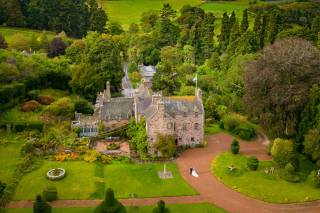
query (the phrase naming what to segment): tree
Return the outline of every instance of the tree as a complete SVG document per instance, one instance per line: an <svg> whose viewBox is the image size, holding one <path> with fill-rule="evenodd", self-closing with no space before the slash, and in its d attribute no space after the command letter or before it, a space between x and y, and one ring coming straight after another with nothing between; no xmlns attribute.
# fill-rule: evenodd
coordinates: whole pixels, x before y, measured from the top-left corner
<svg viewBox="0 0 320 213"><path fill-rule="evenodd" d="M225 12L223 15L222 21L221 24L221 32L219 36L219 44L222 49L224 49L228 46L230 33L229 26L229 18L227 13Z"/></svg>
<svg viewBox="0 0 320 213"><path fill-rule="evenodd" d="M258 35L259 39L260 50L261 49L264 47L265 41L265 37L267 25L267 17L268 16L264 15L262 17L262 23L260 31Z"/></svg>
<svg viewBox="0 0 320 213"><path fill-rule="evenodd" d="M255 32L258 36L260 32L262 27L261 18L261 14L259 11L256 15L254 22L253 31L254 32Z"/></svg>
<svg viewBox="0 0 320 213"><path fill-rule="evenodd" d="M160 151L162 157L167 158L169 158L168 159L173 157L176 151L176 146L175 139L172 135L168 135L158 134L154 146L158 151Z"/></svg>
<svg viewBox="0 0 320 213"><path fill-rule="evenodd" d="M158 12L151 10L150 11L144 12L142 13L141 20L141 29L145 32L149 32L154 29L159 20L159 16Z"/></svg>
<svg viewBox="0 0 320 213"><path fill-rule="evenodd" d="M110 22L107 27L107 32L112 35L119 35L123 33L124 31L121 25L117 22Z"/></svg>
<svg viewBox="0 0 320 213"><path fill-rule="evenodd" d="M64 55L65 54L65 50L67 46L64 42L60 37L56 37L51 41L50 46L50 48L48 54L48 56L52 58L60 55Z"/></svg>
<svg viewBox="0 0 320 213"><path fill-rule="evenodd" d="M243 12L243 15L241 23L240 30L241 34L245 33L247 30L249 26L248 17L248 12L246 8Z"/></svg>
<svg viewBox="0 0 320 213"><path fill-rule="evenodd" d="M306 133L304 143L303 141L304 150L303 150L305 154L311 158L314 161L319 163L320 161L320 125L319 125L315 128L310 130Z"/></svg>
<svg viewBox="0 0 320 213"><path fill-rule="evenodd" d="M86 100L80 100L75 102L75 111L79 113L88 114L93 114L93 108L91 104L92 103L90 103Z"/></svg>
<svg viewBox="0 0 320 213"><path fill-rule="evenodd" d="M295 39L291 38L276 42L275 44L264 48L259 57L259 58L247 64L244 78L245 90L245 94L243 98L247 111L253 116L255 116L269 133L275 137L285 137L292 136L296 131L299 118L304 106L307 104L312 85L319 84L320 74L318 71L320 69L319 50L307 42L301 39Z"/></svg>
<svg viewBox="0 0 320 213"><path fill-rule="evenodd" d="M238 154L240 149L240 147L239 142L235 139L234 138L231 144L231 152L234 154Z"/></svg>
<svg viewBox="0 0 320 213"><path fill-rule="evenodd" d="M21 27L24 26L24 17L22 13L20 4L19 0L4 0L4 5L7 17L6 24L9 26L17 27Z"/></svg>
<svg viewBox="0 0 320 213"><path fill-rule="evenodd" d="M158 26L155 32L155 36L157 40L157 46L159 47L170 46L174 46L177 42L179 35L180 30L179 27L174 24L171 20L172 18L176 17L176 11L172 8L170 4L164 4L162 9L160 11L160 18Z"/></svg>
<svg viewBox="0 0 320 213"><path fill-rule="evenodd" d="M4 37L0 32L0 49L6 49L8 46L7 42L6 42Z"/></svg>
<svg viewBox="0 0 320 213"><path fill-rule="evenodd" d="M44 32L40 35L39 40L39 48L40 50L44 50L46 53L49 49L49 41L46 33Z"/></svg>
<svg viewBox="0 0 320 213"><path fill-rule="evenodd" d="M52 211L52 210L51 206L44 201L40 195L37 195L36 198L36 200L34 204L33 205L33 212L36 213L51 213Z"/></svg>
<svg viewBox="0 0 320 213"><path fill-rule="evenodd" d="M145 127L146 123L145 124L145 119L143 119L139 122L138 123L133 119L131 119L129 123L129 126L127 132L127 136L129 137L130 141L130 145L135 151L136 149L138 154L141 159L147 159L148 149L147 135Z"/></svg>
<svg viewBox="0 0 320 213"><path fill-rule="evenodd" d="M7 18L7 16L3 2L4 1L0 1L0 25L4 24L6 22Z"/></svg>
<svg viewBox="0 0 320 213"><path fill-rule="evenodd" d="M15 34L11 37L12 41L10 44L10 46L11 48L19 51L23 51L24 50L29 51L30 49L30 45L29 41L23 34L19 33Z"/></svg>
<svg viewBox="0 0 320 213"><path fill-rule="evenodd" d="M256 158L258 157L252 156L248 158L247 161L247 166L250 170L255 171L256 171L259 165L259 160Z"/></svg>
<svg viewBox="0 0 320 213"><path fill-rule="evenodd" d="M126 210L124 206L114 197L114 191L110 188L109 187L106 191L105 199L104 200L101 204L97 206L94 212L97 213L126 213Z"/></svg>
<svg viewBox="0 0 320 213"><path fill-rule="evenodd" d="M278 12L272 12L269 18L268 33L268 41L273 44L276 39L277 34L281 31L280 24L280 14L279 16Z"/></svg>
<svg viewBox="0 0 320 213"><path fill-rule="evenodd" d="M236 50L235 48L236 53L244 55L246 54L255 53L259 50L259 41L256 33L251 31L252 30L248 30L244 33L243 33L241 37L237 43Z"/></svg>
<svg viewBox="0 0 320 213"><path fill-rule="evenodd" d="M170 213L169 209L165 207L165 202L162 200L160 200L159 202L158 200L157 207L154 208L152 212L153 213Z"/></svg>
<svg viewBox="0 0 320 213"><path fill-rule="evenodd" d="M90 10L89 13L90 13L89 18L89 23L88 30L92 31L96 31L100 33L104 32L106 24L107 24L108 18L107 14L105 12L102 7L99 7L96 1L97 0L90 0L89 3Z"/></svg>
<svg viewBox="0 0 320 213"><path fill-rule="evenodd" d="M274 162L281 168L283 168L289 163L293 160L294 156L294 146L292 141L278 138L276 138L273 143L271 150L271 154Z"/></svg>
<svg viewBox="0 0 320 213"><path fill-rule="evenodd" d="M230 39L230 43L237 41L240 37L241 36L239 27L239 23L236 19L231 30Z"/></svg>

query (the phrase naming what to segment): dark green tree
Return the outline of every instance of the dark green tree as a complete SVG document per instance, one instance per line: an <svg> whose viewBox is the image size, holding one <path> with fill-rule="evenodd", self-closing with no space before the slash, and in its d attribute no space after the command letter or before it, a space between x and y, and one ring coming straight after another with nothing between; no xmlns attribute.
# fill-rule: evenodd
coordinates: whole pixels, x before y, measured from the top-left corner
<svg viewBox="0 0 320 213"><path fill-rule="evenodd" d="M261 17L261 13L259 11L256 15L254 22L253 31L255 33L258 35L259 35L262 27Z"/></svg>
<svg viewBox="0 0 320 213"><path fill-rule="evenodd" d="M221 23L221 31L219 37L219 44L220 48L225 49L228 45L230 33L229 28L229 18L227 13L225 12L223 15L223 17Z"/></svg>
<svg viewBox="0 0 320 213"><path fill-rule="evenodd" d="M233 25L232 30L231 28L230 39L230 43L231 43L238 40L240 37L241 36L239 26L239 21L238 23L237 19Z"/></svg>
<svg viewBox="0 0 320 213"><path fill-rule="evenodd" d="M206 13L202 22L201 27L201 45L202 53L203 57L199 60L198 59L198 64L203 63L204 59L209 59L214 49L214 28L215 18L213 14L214 13Z"/></svg>
<svg viewBox="0 0 320 213"><path fill-rule="evenodd" d="M249 26L248 17L248 12L246 8L243 12L243 15L240 27L240 33L242 34L246 32Z"/></svg>
<svg viewBox="0 0 320 213"><path fill-rule="evenodd" d="M157 207L154 208L152 212L153 213L170 213L170 211L167 207L166 209L165 202L162 200L161 200L157 203Z"/></svg>
<svg viewBox="0 0 320 213"><path fill-rule="evenodd" d="M88 30L91 31L96 31L100 33L104 32L106 24L107 24L108 18L107 14L105 12L102 7L99 7L96 1L97 0L89 0L89 7L90 9L89 14L90 12L89 19L89 23Z"/></svg>
<svg viewBox="0 0 320 213"><path fill-rule="evenodd" d="M126 210L124 206L114 197L114 191L110 188L109 187L106 191L105 199L104 200L101 204L97 206L94 212L97 213L126 213Z"/></svg>
<svg viewBox="0 0 320 213"><path fill-rule="evenodd" d="M260 50L261 49L263 48L265 43L265 39L267 24L267 17L268 16L264 15L262 17L262 22L260 31L258 35L259 39Z"/></svg>
<svg viewBox="0 0 320 213"><path fill-rule="evenodd" d="M21 10L20 1L18 0L4 0L4 7L6 12L7 18L6 24L9 26L17 27L21 27L24 26L25 17L23 15Z"/></svg>
<svg viewBox="0 0 320 213"><path fill-rule="evenodd" d="M40 195L37 195L36 198L36 200L34 204L33 205L33 212L36 213L51 213L52 211L52 210L51 206L44 201Z"/></svg>
<svg viewBox="0 0 320 213"><path fill-rule="evenodd" d="M0 25L4 24L6 22L7 18L7 16L3 2L4 1L0 1Z"/></svg>
<svg viewBox="0 0 320 213"><path fill-rule="evenodd" d="M0 49L6 49L8 46L7 42L6 42L4 37L0 32Z"/></svg>
<svg viewBox="0 0 320 213"><path fill-rule="evenodd" d="M259 41L257 36L256 33L251 31L252 30L248 30L243 34L242 34L241 38L240 38L236 48L236 53L240 54L245 55L245 54L254 53L258 51L260 47L259 46Z"/></svg>
<svg viewBox="0 0 320 213"><path fill-rule="evenodd" d="M280 16L277 11L273 11L269 17L268 30L268 41L273 44L279 31L281 31L280 26Z"/></svg>
<svg viewBox="0 0 320 213"><path fill-rule="evenodd" d="M160 19L158 28L155 33L156 33L157 45L159 47L170 46L174 46L177 42L179 35L180 30L179 27L174 24L171 20L172 19L176 17L176 11L172 8L170 4L164 4L162 9L160 11Z"/></svg>
<svg viewBox="0 0 320 213"><path fill-rule="evenodd" d="M229 24L229 30L228 28L229 32L231 32L232 29L234 24L235 24L236 20L236 16L234 11L233 11L230 16L229 19L228 26Z"/></svg>
<svg viewBox="0 0 320 213"><path fill-rule="evenodd" d="M45 13L43 5L42 5L40 0L31 0L31 1L28 6L28 7L27 26L31 28L40 29L47 29L48 27L48 18L49 18Z"/></svg>
<svg viewBox="0 0 320 213"><path fill-rule="evenodd" d="M231 152L234 154L238 154L240 149L240 147L239 142L235 139L234 138L231 144Z"/></svg>

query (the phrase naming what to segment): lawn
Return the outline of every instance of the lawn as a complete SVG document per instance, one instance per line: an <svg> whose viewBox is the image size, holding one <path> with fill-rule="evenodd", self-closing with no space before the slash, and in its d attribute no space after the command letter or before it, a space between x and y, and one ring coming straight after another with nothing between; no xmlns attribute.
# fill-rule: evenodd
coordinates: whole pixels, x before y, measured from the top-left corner
<svg viewBox="0 0 320 213"><path fill-rule="evenodd" d="M40 34L44 31L35 30L30 29L22 28L6 27L0 26L0 32L5 38L9 45L10 47L11 40L12 42L11 37L15 34L23 34L26 38L31 39L31 37L34 33L36 36L40 36ZM48 37L49 40L53 38L54 37L54 33L52 32L45 31L47 33Z"/></svg>
<svg viewBox="0 0 320 213"><path fill-rule="evenodd" d="M83 162L64 162L62 163L54 161L45 161L42 167L28 174L23 177L15 191L14 200L31 200L35 199L35 195L42 194L43 189L48 186L54 186L57 188L59 197L61 199L89 199L90 195L95 191L94 180L95 182L94 171L94 164L87 163ZM67 175L65 178L59 181L51 181L46 178L46 172L50 169L60 167L66 169Z"/></svg>
<svg viewBox="0 0 320 213"><path fill-rule="evenodd" d="M276 174L272 175L267 175L264 171L266 167L274 166L272 161L260 161L260 163L258 171L249 171L246 166L246 156L234 155L230 153L223 153L213 160L212 167L213 174L219 178L224 184L242 193L254 198L268 202L277 203L288 203L310 201L320 199L320 190L313 187L306 180L307 176L313 168L312 164L305 159L300 161L300 167L303 168L298 175L302 178L302 182L298 183L291 183L281 179ZM228 167L233 164L238 169L234 174L230 174Z"/></svg>
<svg viewBox="0 0 320 213"><path fill-rule="evenodd" d="M214 123L212 124L206 125L205 128L205 134L215 134L225 131L219 127L219 123Z"/></svg>
<svg viewBox="0 0 320 213"><path fill-rule="evenodd" d="M148 197L167 196L171 196L194 195L198 193L186 183L181 177L178 171L176 164L171 163L167 164L167 169L173 173L174 178L170 179L163 180L158 177L158 171L163 171L163 164L153 163L151 164L115 164L106 166L105 169L104 180L105 178L106 187L110 187L114 189L116 196L120 198L124 198L129 197L130 193L135 193L139 197Z"/></svg>
<svg viewBox="0 0 320 213"><path fill-rule="evenodd" d="M169 208L171 213L182 213L180 212L189 213L222 213L227 212L222 209L211 204L203 203L199 204L180 204L168 205L168 209ZM53 213L87 213L94 212L94 208L86 207L88 208L59 208L53 209ZM126 207L127 211L127 213L150 213L154 207L155 206L143 206L141 207ZM7 208L6 213L32 213L32 209L8 209Z"/></svg>
<svg viewBox="0 0 320 213"><path fill-rule="evenodd" d="M139 197L175 196L182 195L193 195L197 193L194 189L189 186L181 177L175 164L171 163L167 165L168 169L173 172L174 179L162 180L157 176L157 171L162 169L162 164L153 163L151 164L113 164L104 166L103 172L104 178L101 178L101 174L97 176L96 164L77 161L71 161L62 163L53 161L45 161L42 167L24 176L18 186L14 196L14 200L26 200L34 199L37 194L41 194L43 189L47 186L52 185L57 187L58 193L60 199L90 199L103 198L104 194L100 191L108 187L112 187L117 197L124 198L130 197L130 193L134 193ZM67 176L62 180L53 182L46 179L46 173L49 169L59 167L65 168L67 172Z"/></svg>
<svg viewBox="0 0 320 213"><path fill-rule="evenodd" d="M140 20L142 13L151 10L160 10L164 3L170 3L176 10L180 10L183 5L189 4L195 6L199 6L208 12L213 12L217 17L221 17L224 11L230 12L234 11L239 15L243 9L245 9L248 5L249 0L227 1L204 3L200 0L145 0L126 0L112 1L102 0L102 4L108 15L110 20L119 22L126 30L131 23L140 23Z"/></svg>
<svg viewBox="0 0 320 213"><path fill-rule="evenodd" d="M8 141L9 143L5 145L0 145L0 181L2 181L6 183L8 183L13 176L13 174L16 168L16 164L17 164L20 158L20 149L22 142L21 138L19 136L13 135L7 135L6 133L0 132L0 140L3 141Z"/></svg>

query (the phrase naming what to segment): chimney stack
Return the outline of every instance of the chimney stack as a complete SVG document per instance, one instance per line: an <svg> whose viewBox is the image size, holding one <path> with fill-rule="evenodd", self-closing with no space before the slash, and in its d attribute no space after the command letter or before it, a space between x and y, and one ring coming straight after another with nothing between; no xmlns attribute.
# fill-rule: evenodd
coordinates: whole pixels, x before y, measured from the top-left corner
<svg viewBox="0 0 320 213"><path fill-rule="evenodd" d="M110 82L108 81L107 80L106 85L105 97L107 101L110 101L111 97L110 86Z"/></svg>

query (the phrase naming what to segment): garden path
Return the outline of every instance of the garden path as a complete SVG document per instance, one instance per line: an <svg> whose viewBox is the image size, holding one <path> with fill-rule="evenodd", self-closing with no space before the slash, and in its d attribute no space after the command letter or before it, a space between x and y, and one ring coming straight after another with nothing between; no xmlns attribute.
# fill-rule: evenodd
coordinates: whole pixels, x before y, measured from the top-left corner
<svg viewBox="0 0 320 213"><path fill-rule="evenodd" d="M274 204L261 201L246 196L229 188L219 181L216 177L211 174L211 162L219 153L230 150L230 145L233 137L224 133L207 136L208 146L205 148L198 148L185 151L177 160L180 172L183 178L199 192L199 195L193 196L165 197L130 199L122 199L121 202L126 205L154 205L158 200L162 199L168 204L202 203L207 202L212 203L230 212L243 213L268 213L275 212L298 213L302 212L307 213L320 212L320 201L292 204ZM254 155L263 160L271 159L266 153L266 146L268 142L264 137L258 137L257 142L246 142L240 141L240 153L246 155ZM52 207L74 207L97 206L102 200L59 200L51 203ZM7 208L32 208L32 201L14 201L8 204ZM189 173L189 167L194 167L199 174L198 178L192 177Z"/></svg>

